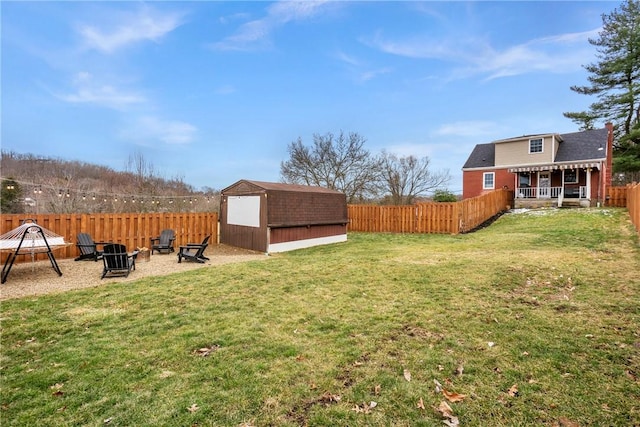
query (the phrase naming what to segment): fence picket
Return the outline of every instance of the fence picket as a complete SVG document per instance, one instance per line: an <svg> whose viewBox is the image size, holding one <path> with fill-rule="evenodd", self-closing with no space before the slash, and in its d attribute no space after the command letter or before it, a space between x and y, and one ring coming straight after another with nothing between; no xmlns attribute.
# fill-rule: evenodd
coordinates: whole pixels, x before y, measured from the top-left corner
<svg viewBox="0 0 640 427"><path fill-rule="evenodd" d="M63 237L65 242L72 243L66 247L54 250L54 256L58 259L75 258L79 253L75 245L77 234L81 232L89 233L95 242L106 241L125 244L130 251L140 247L150 247L150 238L159 236L161 229L172 228L176 231L175 247L193 242L201 242L207 234L216 239L218 231L218 215L215 211L205 213L188 213L177 215L173 213L160 214L154 213L149 214L139 213L97 214L40 214L36 215L22 214L2 214L0 224L0 234L6 233L17 227L26 219L33 219L40 226ZM36 260L47 260L46 253L34 254ZM4 265L9 254L3 251L0 255L0 260ZM19 256L15 262L31 261L31 255L27 257Z"/></svg>

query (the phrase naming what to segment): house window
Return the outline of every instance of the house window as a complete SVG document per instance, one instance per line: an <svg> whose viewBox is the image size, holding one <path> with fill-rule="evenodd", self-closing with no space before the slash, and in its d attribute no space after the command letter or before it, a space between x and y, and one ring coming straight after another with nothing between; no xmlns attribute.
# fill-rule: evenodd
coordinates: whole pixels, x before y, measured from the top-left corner
<svg viewBox="0 0 640 427"><path fill-rule="evenodd" d="M529 153L542 153L543 151L543 140L542 138L539 138L535 139L531 139L529 142Z"/></svg>
<svg viewBox="0 0 640 427"><path fill-rule="evenodd" d="M520 173L519 176L519 187L528 187L531 185L531 181L530 174L528 173Z"/></svg>
<svg viewBox="0 0 640 427"><path fill-rule="evenodd" d="M576 170L565 170L564 173L564 182L570 184L574 183L572 184L578 183L577 172Z"/></svg>
<svg viewBox="0 0 640 427"><path fill-rule="evenodd" d="M493 172L487 172L483 174L483 189L494 189L494 179L495 173Z"/></svg>

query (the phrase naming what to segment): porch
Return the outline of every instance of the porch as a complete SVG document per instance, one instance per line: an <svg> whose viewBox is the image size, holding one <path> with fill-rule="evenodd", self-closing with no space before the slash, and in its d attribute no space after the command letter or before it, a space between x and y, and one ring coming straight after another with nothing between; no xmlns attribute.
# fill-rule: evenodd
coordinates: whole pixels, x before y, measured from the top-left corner
<svg viewBox="0 0 640 427"><path fill-rule="evenodd" d="M552 207L589 207L591 203L588 194L587 186L571 186L539 187L530 187L526 185L516 188L515 195L514 208L529 208Z"/></svg>

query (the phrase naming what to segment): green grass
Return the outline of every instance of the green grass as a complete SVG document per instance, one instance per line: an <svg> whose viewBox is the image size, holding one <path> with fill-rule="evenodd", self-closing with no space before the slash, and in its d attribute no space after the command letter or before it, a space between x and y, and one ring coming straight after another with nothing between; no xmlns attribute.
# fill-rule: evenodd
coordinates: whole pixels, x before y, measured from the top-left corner
<svg viewBox="0 0 640 427"><path fill-rule="evenodd" d="M348 242L276 255L265 261L225 266L60 294L2 302L0 417L3 426L299 426L441 426L443 417L435 409L445 397L435 391L435 379L447 390L467 395L463 402L449 403L462 426L502 426L555 425L566 419L582 425L640 425L640 248L626 211L615 209L537 211L505 215L489 227L467 235L406 235L351 233ZM378 404L366 414L354 409L372 401ZM200 348L212 348L206 358L197 353ZM507 392L514 384L519 392L514 397ZM411 372L411 382L404 379L404 370Z"/></svg>

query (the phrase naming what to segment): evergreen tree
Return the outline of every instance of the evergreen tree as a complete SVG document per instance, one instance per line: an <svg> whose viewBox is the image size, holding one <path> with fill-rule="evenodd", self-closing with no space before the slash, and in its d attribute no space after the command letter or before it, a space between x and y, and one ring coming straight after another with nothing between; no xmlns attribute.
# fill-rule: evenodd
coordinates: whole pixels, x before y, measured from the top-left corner
<svg viewBox="0 0 640 427"><path fill-rule="evenodd" d="M614 166L617 172L640 172L640 164L639 151L636 147L640 141L640 0L627 0L612 12L602 16L603 26L596 39L589 39L589 43L596 47L598 62L583 66L590 73L588 80L590 84L585 86L572 86L571 90L581 94L597 96L597 101L591 104L588 111L563 113L566 117L581 125L581 129L591 129L597 119L613 123L616 135L616 149L614 153Z"/></svg>
<svg viewBox="0 0 640 427"><path fill-rule="evenodd" d="M12 178L2 179L0 190L0 211L5 214L18 213L23 213L23 208L20 197L21 197L21 189L18 183Z"/></svg>

